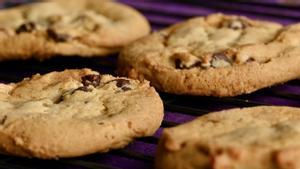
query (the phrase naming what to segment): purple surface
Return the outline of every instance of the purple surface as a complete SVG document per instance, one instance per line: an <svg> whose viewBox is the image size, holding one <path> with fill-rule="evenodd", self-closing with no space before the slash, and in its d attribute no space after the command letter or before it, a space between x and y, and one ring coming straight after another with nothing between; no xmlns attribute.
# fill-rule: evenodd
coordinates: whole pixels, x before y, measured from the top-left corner
<svg viewBox="0 0 300 169"><path fill-rule="evenodd" d="M295 23L300 20L300 6L287 6L284 0L271 0L233 1L179 1L164 0L160 1L156 0L151 1L141 0L119 0L124 3L136 8L144 14L150 21L153 29L157 30L182 20L195 16L200 16L209 14L215 12L222 12L230 14L241 14L254 18L275 21L285 24ZM172 125L187 122L206 112L212 111L216 111L230 108L259 105L284 105L300 107L300 80L296 80L287 83L258 91L252 94L239 96L234 98L219 99L207 97L196 97L167 95L166 98L170 97L172 99L166 101L171 107L165 106L167 110L164 117L165 125ZM151 159L155 153L156 144L142 141L135 141L120 151L124 153L116 151L104 154L98 154L80 158L72 159L83 165L82 161L93 164L90 168L101 168L100 164L121 169L149 169L153 168L153 161L136 157L137 154ZM62 60L52 60L41 63L35 61L17 62L5 62L0 63L0 82L6 82L17 81L22 78L38 72L48 72L52 70L60 70L67 68L89 67L100 71L113 73L113 69L110 68L106 69L102 61L97 64L98 60L73 59L71 65L66 59ZM178 111L170 110L174 105L186 108L190 108L190 113L186 112ZM6 1L6 6L11 6L17 3L29 1L16 0L14 1ZM156 133L154 137L157 138L161 135L162 127ZM107 59L109 63L114 64L114 59ZM79 166L67 168L85 168ZM3 1L0 1L0 7L3 6ZM130 152L132 155L127 154L123 152ZM164 99L165 95L161 94Z"/></svg>
<svg viewBox="0 0 300 169"><path fill-rule="evenodd" d="M143 142L137 141L124 148L127 150L129 150L142 153L149 156L153 156L155 153L156 145L152 144L148 144Z"/></svg>
<svg viewBox="0 0 300 169"><path fill-rule="evenodd" d="M116 167L120 168L137 169L149 169L153 168L153 163L151 162L146 162L138 160L128 158L114 155L109 154L105 154L102 156L103 157L98 159L99 163L105 164Z"/></svg>
<svg viewBox="0 0 300 169"><path fill-rule="evenodd" d="M213 1L195 1L192 3L180 3L180 1L171 2L165 1L161 2L157 1L149 1L127 0L120 0L122 2L135 7L145 14L154 25L161 24L164 26L190 17L197 16L205 15L216 12L221 12L229 14L241 14L253 18L268 20L279 22L283 24L288 24L296 22L300 19L300 8L283 8L263 6L259 5L239 4L229 1L221 1L217 3Z"/></svg>
<svg viewBox="0 0 300 169"><path fill-rule="evenodd" d="M175 112L167 111L165 113L164 120L169 121L171 121L177 123L182 123L190 121L195 118L195 116L189 115L184 114Z"/></svg>

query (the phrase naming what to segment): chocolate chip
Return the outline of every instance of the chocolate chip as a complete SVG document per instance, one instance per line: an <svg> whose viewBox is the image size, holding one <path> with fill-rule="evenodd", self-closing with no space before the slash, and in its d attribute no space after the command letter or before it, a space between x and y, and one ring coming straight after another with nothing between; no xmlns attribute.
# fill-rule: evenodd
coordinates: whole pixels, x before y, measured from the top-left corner
<svg viewBox="0 0 300 169"><path fill-rule="evenodd" d="M177 69L181 69L182 68L181 63L183 62L179 59L176 59L175 62L175 68Z"/></svg>
<svg viewBox="0 0 300 169"><path fill-rule="evenodd" d="M201 60L196 56L185 50L182 51L178 50L180 51L175 51L170 57L170 59L174 61L175 68L178 69L187 69L195 67L201 66Z"/></svg>
<svg viewBox="0 0 300 169"><path fill-rule="evenodd" d="M95 87L99 86L101 78L101 75L87 75L83 77L82 78L82 84L87 87L87 86L91 85Z"/></svg>
<svg viewBox="0 0 300 169"><path fill-rule="evenodd" d="M188 68L200 67L201 66L201 62L199 61L189 66Z"/></svg>
<svg viewBox="0 0 300 169"><path fill-rule="evenodd" d="M130 81L126 79L117 79L115 80L116 82L116 86L120 88L121 88L126 85L130 84Z"/></svg>
<svg viewBox="0 0 300 169"><path fill-rule="evenodd" d="M133 90L129 87L125 86L124 86L121 88L123 91Z"/></svg>
<svg viewBox="0 0 300 169"><path fill-rule="evenodd" d="M116 86L119 88L120 88L124 91L132 90L133 89L126 85L130 85L130 81L126 79L122 79L120 78L118 79L111 80L105 83L106 84L110 83L115 81L116 82Z"/></svg>
<svg viewBox="0 0 300 169"><path fill-rule="evenodd" d="M62 102L64 99L64 95L59 96L61 97L57 97L59 98L55 100L54 103L54 104L58 104Z"/></svg>
<svg viewBox="0 0 300 169"><path fill-rule="evenodd" d="M216 68L220 67L224 67L229 66L232 64L232 60L225 55L227 54L221 53L216 53L214 54L213 54L211 62L212 67Z"/></svg>
<svg viewBox="0 0 300 169"><path fill-rule="evenodd" d="M263 63L268 63L272 61L272 59L268 59L262 62Z"/></svg>
<svg viewBox="0 0 300 169"><path fill-rule="evenodd" d="M255 59L251 57L245 61L247 62L251 62L255 61Z"/></svg>
<svg viewBox="0 0 300 169"><path fill-rule="evenodd" d="M235 19L230 19L223 22L222 22L220 26L223 27L229 28L234 30L238 30L245 29L247 27L251 26L250 23L245 20L241 18L237 18Z"/></svg>
<svg viewBox="0 0 300 169"><path fill-rule="evenodd" d="M48 28L47 31L48 36L52 39L57 42L64 42L68 41L71 37L67 34L57 33L54 29Z"/></svg>
<svg viewBox="0 0 300 169"><path fill-rule="evenodd" d="M6 114L0 121L0 125L4 125L5 121L6 123L7 118Z"/></svg>
<svg viewBox="0 0 300 169"><path fill-rule="evenodd" d="M16 29L16 33L19 34L25 32L31 32L35 30L36 29L36 25L32 22L29 22L25 23L21 25Z"/></svg>
<svg viewBox="0 0 300 169"><path fill-rule="evenodd" d="M215 59L225 60L226 61L231 62L231 60L225 55L227 54L220 52L222 53L217 53L213 54L212 58Z"/></svg>
<svg viewBox="0 0 300 169"><path fill-rule="evenodd" d="M228 28L236 30L247 28L245 27L247 26L246 23L241 20L237 19L239 20L233 20L228 23Z"/></svg>
<svg viewBox="0 0 300 169"><path fill-rule="evenodd" d="M178 69L187 69L195 67L197 67L201 66L201 62L200 61L196 61L196 62L188 66L185 64L183 64L183 63L180 59L176 59L175 62L175 68Z"/></svg>

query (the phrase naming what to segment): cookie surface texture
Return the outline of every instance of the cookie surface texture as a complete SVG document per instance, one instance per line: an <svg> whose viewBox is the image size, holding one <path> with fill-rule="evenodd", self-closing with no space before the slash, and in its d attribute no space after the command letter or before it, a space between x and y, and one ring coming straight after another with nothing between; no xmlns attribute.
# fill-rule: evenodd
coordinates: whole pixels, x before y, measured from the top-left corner
<svg viewBox="0 0 300 169"><path fill-rule="evenodd" d="M300 73L300 59L299 55L300 49L299 45L300 41L298 37L300 33L300 24L283 27L276 23L254 20L245 17L219 14L213 14L205 17L199 17L180 23L158 32L152 34L135 42L124 49L121 53L119 60L119 73L133 78L148 79L157 88L162 91L170 93L194 95L215 96L221 97L226 96L233 96L252 92L265 87L280 83L299 77Z"/></svg>
<svg viewBox="0 0 300 169"><path fill-rule="evenodd" d="M173 128L165 129L159 144L156 160L156 169L206 169L210 168L215 169L280 169L298 169L300 166L299 157L300 159L300 109L289 107L263 106L250 108L225 110L226 111L211 113L203 116L193 121Z"/></svg>
<svg viewBox="0 0 300 169"><path fill-rule="evenodd" d="M114 77L110 75L101 75L89 69L76 69L59 72L53 72L43 75L37 74L18 83L4 84L0 84L0 152L8 154L27 157L33 157L47 159L69 157L73 157L100 152L104 152L114 149L123 147L129 143L132 139L139 137L152 135L160 125L163 117L163 107L160 98L153 88L146 81L142 82L130 79Z"/></svg>
<svg viewBox="0 0 300 169"><path fill-rule="evenodd" d="M102 0L98 1L92 0L75 0L69 1L54 0L34 3L13 8L5 9L0 11L0 60L17 59L25 59L33 57L42 60L56 55L65 56L73 55L86 57L99 56L104 56L119 51L119 49L130 42L139 38L149 33L150 29L149 25L146 19L134 9L128 6L119 3Z"/></svg>

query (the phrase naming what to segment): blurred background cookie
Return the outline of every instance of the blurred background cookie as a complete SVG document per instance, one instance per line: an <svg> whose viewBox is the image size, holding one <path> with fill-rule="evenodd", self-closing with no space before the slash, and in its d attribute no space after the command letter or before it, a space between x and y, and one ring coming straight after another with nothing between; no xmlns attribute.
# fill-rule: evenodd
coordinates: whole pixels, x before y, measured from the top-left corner
<svg viewBox="0 0 300 169"><path fill-rule="evenodd" d="M0 14L0 60L19 59L25 59L33 57L42 60L57 55L69 56L72 55L87 57L100 56L105 56L109 54L117 52L123 46L149 33L150 29L148 22L142 15L132 8L128 6L114 2L107 1L81 0L67 1L53 0L51 1L39 2L17 7L6 9L1 9Z"/></svg>
<svg viewBox="0 0 300 169"><path fill-rule="evenodd" d="M255 107L240 109L233 109L220 112L210 113L188 123L172 128L165 129L163 133L160 141L156 158L156 169L206 169L210 168L217 169L223 169L227 168L238 169L272 169L276 168L281 169L295 169L300 167L299 159L300 157L300 149L299 145L300 135L300 108L268 106Z"/></svg>

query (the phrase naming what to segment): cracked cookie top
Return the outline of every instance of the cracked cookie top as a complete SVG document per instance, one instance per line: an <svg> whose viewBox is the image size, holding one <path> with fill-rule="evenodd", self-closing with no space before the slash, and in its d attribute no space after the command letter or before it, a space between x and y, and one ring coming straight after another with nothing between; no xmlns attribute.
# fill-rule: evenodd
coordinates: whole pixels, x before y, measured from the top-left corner
<svg viewBox="0 0 300 169"><path fill-rule="evenodd" d="M197 17L171 26L163 30L156 32L129 45L122 50L119 59L119 74L135 78L149 80L157 88L165 92L180 94L200 95L224 97L225 96L233 96L245 93L249 93L262 88L287 81L299 77L300 72L299 65L300 40L297 38L300 34L300 24L295 24L284 27L277 23L264 21L256 20L241 16L218 14L213 14L203 17Z"/></svg>
<svg viewBox="0 0 300 169"><path fill-rule="evenodd" d="M77 156L97 152L106 151L110 149L125 146L132 138L150 135L158 128L161 122L163 113L163 109L161 101L158 95L155 91L146 81L142 82L125 78L114 77L110 75L102 75L89 69L84 69L80 70L66 70L62 72L53 72L43 75L35 75L20 82L15 84L0 84L0 135L6 138L0 140L0 151L16 155L43 158L53 158ZM8 140L13 141L21 142L17 144L5 144ZM69 144L71 140L73 144Z"/></svg>
<svg viewBox="0 0 300 169"><path fill-rule="evenodd" d="M195 18L157 33L162 37L161 42L164 46L163 56L169 58L166 62L167 66L172 66L178 69L187 69L195 67L206 69L211 67L214 68L225 67L253 61L265 62L271 59L267 56L256 56L239 54L240 48L244 48L247 46L255 44L267 44L275 40L275 39L282 29L281 25L275 23L251 20L245 17L239 16L228 16L220 14L213 14L215 15L210 15L204 18Z"/></svg>

